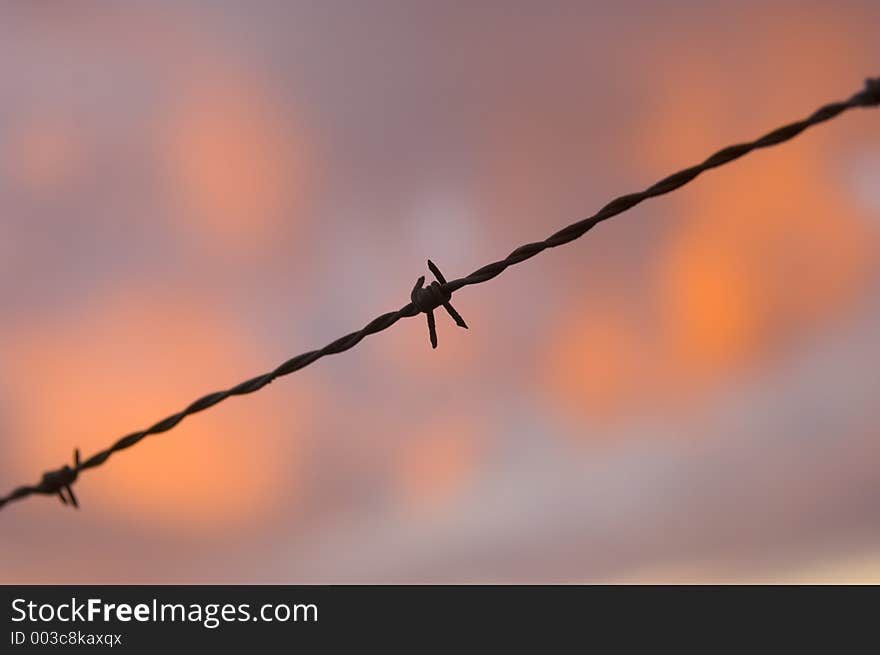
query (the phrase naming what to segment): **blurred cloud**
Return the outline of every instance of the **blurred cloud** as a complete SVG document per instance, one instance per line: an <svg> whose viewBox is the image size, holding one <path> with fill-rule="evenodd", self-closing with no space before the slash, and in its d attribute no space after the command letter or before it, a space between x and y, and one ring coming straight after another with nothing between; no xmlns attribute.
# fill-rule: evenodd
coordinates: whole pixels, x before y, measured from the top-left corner
<svg viewBox="0 0 880 655"><path fill-rule="evenodd" d="M596 308L568 318L559 329L561 334L552 340L552 352L548 356L547 390L551 400L558 400L571 412L596 421L619 419L637 412L647 404L645 378L648 367L644 352L640 352L642 342L636 329L628 323L629 317L612 309Z"/></svg>
<svg viewBox="0 0 880 655"><path fill-rule="evenodd" d="M444 417L434 424L419 428L413 436L401 445L398 456L397 469L400 496L403 504L408 506L418 514L439 511L449 504L464 491L468 483L474 481L478 473L487 435L485 431L463 417Z"/></svg>
<svg viewBox="0 0 880 655"><path fill-rule="evenodd" d="M270 243L282 221L287 225L296 220L295 205L305 186L301 177L306 167L290 133L293 122L290 116L279 117L258 86L238 83L215 73L220 79L213 83L202 80L181 92L171 105L168 115L161 129L162 159L185 239L218 241L226 254L244 248L252 252Z"/></svg>
<svg viewBox="0 0 880 655"><path fill-rule="evenodd" d="M30 116L13 137L7 162L9 176L18 185L33 193L50 194L56 192L85 167L84 156L84 147L75 125L68 119L58 116Z"/></svg>
<svg viewBox="0 0 880 655"><path fill-rule="evenodd" d="M183 296L158 293L156 289L128 289L77 316L68 316L62 333L51 324L33 325L11 339L6 352L7 366L18 383L12 391L15 401L11 409L17 433L15 444L8 444L15 465L8 473L24 479L46 465L51 453L61 460L74 444L87 456L133 430L153 423L216 386L247 374L260 354L230 327L230 319ZM115 455L101 486L114 492L96 494L88 502L110 520L126 523L135 520L138 530L232 530L271 514L280 494L302 482L302 442L308 422L306 393L294 404L282 412L276 403L265 403L260 416L232 400L229 405L186 420L173 434L148 437L135 458L129 451ZM89 481L83 480L81 495L91 496ZM258 434L262 445L255 449L248 436Z"/></svg>

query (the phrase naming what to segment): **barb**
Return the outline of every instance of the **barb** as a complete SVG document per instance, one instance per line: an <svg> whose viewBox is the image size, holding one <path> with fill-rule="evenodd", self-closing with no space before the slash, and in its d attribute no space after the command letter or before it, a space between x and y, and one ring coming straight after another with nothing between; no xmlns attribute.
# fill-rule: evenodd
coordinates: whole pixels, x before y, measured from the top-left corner
<svg viewBox="0 0 880 655"><path fill-rule="evenodd" d="M168 431L188 416L205 410L232 396L254 393L278 378L293 373L327 355L340 353L352 348L367 336L386 330L401 319L426 313L432 347L437 348L437 338L433 310L442 305L460 327L468 327L450 302L453 293L463 287L488 281L499 275L509 267L527 260L544 251L570 242L581 237L594 226L635 206L646 199L666 194L688 183L705 171L727 164L757 149L769 147L790 140L808 128L829 120L850 109L880 105L880 78L866 79L865 88L847 100L823 106L805 119L783 126L751 142L732 145L717 152L701 163L668 176L643 191L622 196L611 201L593 215L563 228L544 240L520 246L503 259L484 266L465 277L447 282L437 267L429 261L428 266L437 279L424 288L424 277L419 278L411 294L411 302L396 311L386 313L374 319L362 329L343 336L320 349L306 352L289 359L272 371L245 381L230 389L209 394L193 402L189 406L146 429L124 436L111 446L81 462L77 450L73 467L67 466L45 473L40 484L20 487L0 499L0 508L12 501L36 494L57 494L65 504L79 505L71 487L80 472L103 464L116 452L132 447L147 436Z"/></svg>
<svg viewBox="0 0 880 655"><path fill-rule="evenodd" d="M467 329L468 327L464 320L451 304L451 293L442 287L448 283L433 261L428 260L428 267L437 279L428 286L424 287L425 276L419 277L411 293L411 300L418 310L426 314L429 331L429 336L433 349L438 345L435 320L433 310L440 306L444 307L447 312L460 327Z"/></svg>

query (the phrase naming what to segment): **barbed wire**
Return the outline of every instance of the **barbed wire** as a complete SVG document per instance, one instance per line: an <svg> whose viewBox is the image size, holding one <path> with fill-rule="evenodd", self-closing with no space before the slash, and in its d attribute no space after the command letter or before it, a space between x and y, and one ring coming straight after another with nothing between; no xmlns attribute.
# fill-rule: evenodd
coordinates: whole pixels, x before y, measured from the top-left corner
<svg viewBox="0 0 880 655"><path fill-rule="evenodd" d="M193 402L184 409L161 420L150 427L124 436L109 447L83 461L75 449L73 466L67 465L44 474L38 484L18 487L0 500L0 509L11 501L37 494L58 495L63 503L80 506L71 488L81 472L104 464L114 453L132 447L146 437L170 430L188 416L205 410L232 396L254 393L280 377L288 375L305 367L325 356L349 350L366 337L388 329L401 319L426 314L432 347L438 347L433 311L442 305L459 326L467 328L466 323L451 304L452 294L465 286L483 283L499 275L509 267L527 260L544 251L570 242L581 237L596 225L633 207L647 199L666 194L688 183L705 171L724 165L755 150L788 141L810 127L829 120L850 109L880 105L880 78L868 78L864 88L847 100L828 104L818 109L805 119L781 127L753 141L729 146L715 153L701 163L670 175L644 190L619 197L608 203L593 215L563 228L544 240L520 246L504 258L480 268L463 278L447 281L434 263L429 260L428 265L436 279L426 287L423 276L418 279L410 295L410 302L396 311L388 312L374 319L361 329L339 338L320 349L306 352L287 360L272 371L245 381L229 389L209 394Z"/></svg>

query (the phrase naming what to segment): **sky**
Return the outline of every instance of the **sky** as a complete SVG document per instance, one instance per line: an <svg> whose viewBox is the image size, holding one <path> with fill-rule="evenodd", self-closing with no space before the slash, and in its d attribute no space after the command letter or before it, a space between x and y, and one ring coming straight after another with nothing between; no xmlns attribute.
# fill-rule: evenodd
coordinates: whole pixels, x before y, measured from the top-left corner
<svg viewBox="0 0 880 655"><path fill-rule="evenodd" d="M0 484L4 493L70 461L75 446L87 456L206 395L267 371L291 356L323 345L404 304L430 257L451 280L499 258L732 143L751 139L860 90L866 77L880 75L879 6L874 2L414 2L156 2L109 7L102 3L4 3L0 9L0 366ZM431 350L423 316L408 320L252 394L225 402L117 455L77 480L78 512L42 495L8 505L0 513L0 583L337 583L880 582L880 270L880 113L858 108L775 148L759 151L608 221L581 239L454 294L469 331L438 313L439 349Z"/></svg>

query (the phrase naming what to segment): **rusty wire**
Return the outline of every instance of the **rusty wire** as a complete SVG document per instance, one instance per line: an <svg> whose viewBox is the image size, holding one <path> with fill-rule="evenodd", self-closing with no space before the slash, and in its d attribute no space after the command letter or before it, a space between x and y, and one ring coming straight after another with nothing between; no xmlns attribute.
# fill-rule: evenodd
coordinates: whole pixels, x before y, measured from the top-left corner
<svg viewBox="0 0 880 655"><path fill-rule="evenodd" d="M38 484L20 487L0 499L0 509L11 501L35 494L58 495L63 503L79 507L72 488L80 472L104 464L113 453L132 447L149 435L167 432L188 416L205 410L232 396L253 393L280 377L291 374L327 355L340 353L353 347L367 336L386 330L401 319L426 313L432 346L436 348L437 341L433 310L443 306L459 326L466 328L466 324L450 303L452 294L463 287L485 282L499 275L510 266L520 263L544 251L578 239L597 224L625 211L647 199L668 193L688 183L703 172L730 162L754 150L788 141L810 127L829 120L850 109L880 105L880 78L868 78L864 88L847 100L822 106L805 119L781 127L751 142L729 146L715 153L699 164L669 175L643 191L622 196L611 201L593 215L563 228L544 240L520 246L505 258L482 267L462 278L447 282L436 266L429 260L428 265L437 280L424 287L424 277L419 278L411 293L411 302L396 311L388 312L374 319L361 329L339 338L320 349L302 353L286 361L272 371L245 381L229 389L209 394L193 402L187 407L147 428L122 437L111 446L82 461L76 449L73 464L45 473Z"/></svg>

